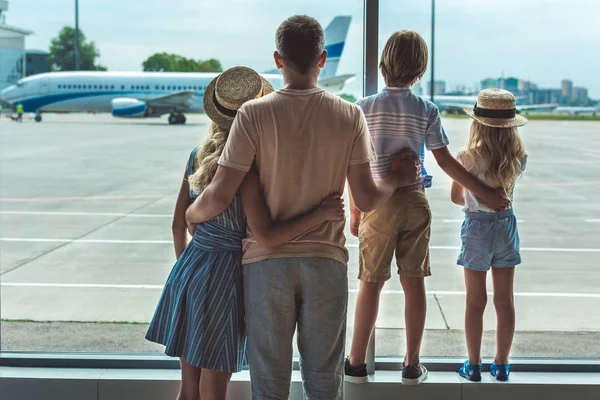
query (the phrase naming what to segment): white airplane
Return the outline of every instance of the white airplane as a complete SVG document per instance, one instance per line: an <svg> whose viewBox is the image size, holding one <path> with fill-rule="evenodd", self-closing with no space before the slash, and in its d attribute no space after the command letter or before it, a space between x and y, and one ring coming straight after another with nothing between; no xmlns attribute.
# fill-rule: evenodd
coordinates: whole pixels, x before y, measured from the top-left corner
<svg viewBox="0 0 600 400"><path fill-rule="evenodd" d="M0 102L14 106L21 104L25 112L36 114L35 120L40 123L44 112L111 112L114 117L135 118L158 117L169 113L168 124L184 124L186 120L184 113L203 113L203 97L205 89L217 73L131 72L111 72L79 71L77 72L54 72L35 75L21 79L18 83L5 89L0 92ZM351 19L349 16L336 16L325 30L325 48L328 53L327 63L321 71L318 85L332 92L339 92L354 75L336 75L340 59L342 55ZM283 86L282 76L277 72L262 74L277 90Z"/></svg>
<svg viewBox="0 0 600 400"><path fill-rule="evenodd" d="M594 115L600 114L600 101L595 106L591 106L587 107L583 106L560 106L555 108L552 112L559 114L567 114L574 115L589 114Z"/></svg>

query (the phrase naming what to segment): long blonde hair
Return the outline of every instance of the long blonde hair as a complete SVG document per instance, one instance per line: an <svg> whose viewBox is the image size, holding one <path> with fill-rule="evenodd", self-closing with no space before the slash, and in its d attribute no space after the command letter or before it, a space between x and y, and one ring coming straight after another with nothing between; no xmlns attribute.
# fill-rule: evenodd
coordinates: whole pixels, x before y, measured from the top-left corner
<svg viewBox="0 0 600 400"><path fill-rule="evenodd" d="M188 182L190 187L194 193L198 194L208 186L214 177L218 166L218 161L223 151L229 134L229 130L224 129L211 121L209 128L209 133L202 146L198 152L194 161L194 165L198 164L198 167L192 175L188 176Z"/></svg>
<svg viewBox="0 0 600 400"><path fill-rule="evenodd" d="M516 127L506 128L490 127L473 121L471 128L469 141L465 153L474 166L478 166L486 182L492 186L503 188L507 195L510 195L514 187L516 181L522 174L524 166L523 165L526 153L524 145L520 137Z"/></svg>

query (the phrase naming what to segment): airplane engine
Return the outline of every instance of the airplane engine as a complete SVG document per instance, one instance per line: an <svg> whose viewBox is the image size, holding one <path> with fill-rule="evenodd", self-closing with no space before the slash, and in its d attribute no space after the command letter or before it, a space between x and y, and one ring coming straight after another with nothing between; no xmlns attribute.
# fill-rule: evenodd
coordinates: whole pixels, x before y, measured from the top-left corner
<svg viewBox="0 0 600 400"><path fill-rule="evenodd" d="M142 118L146 116L147 108L145 102L136 99L128 98L116 98L111 101L112 113L113 117L128 118Z"/></svg>

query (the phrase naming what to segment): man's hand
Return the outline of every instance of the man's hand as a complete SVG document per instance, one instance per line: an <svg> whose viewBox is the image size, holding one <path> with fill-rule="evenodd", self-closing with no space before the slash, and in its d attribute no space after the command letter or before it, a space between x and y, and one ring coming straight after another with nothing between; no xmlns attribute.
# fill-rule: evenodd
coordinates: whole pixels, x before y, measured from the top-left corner
<svg viewBox="0 0 600 400"><path fill-rule="evenodd" d="M350 219L350 231L353 236L358 237L359 228L361 220L361 216L362 214L357 208L356 211L352 211L350 214L351 218Z"/></svg>
<svg viewBox="0 0 600 400"><path fill-rule="evenodd" d="M502 211L506 209L511 206L511 201L506 194L503 188L497 188L493 189L490 189L488 194L483 200L488 206L496 211Z"/></svg>
<svg viewBox="0 0 600 400"><path fill-rule="evenodd" d="M197 224L193 222L190 221L188 217L189 217L189 212L188 214L189 207L187 211L186 209L186 220L187 228L189 233L193 238Z"/></svg>
<svg viewBox="0 0 600 400"><path fill-rule="evenodd" d="M421 180L421 165L419 156L411 149L405 148L400 151L395 157L391 169L391 174L394 174L398 179L398 187L408 186L416 183Z"/></svg>

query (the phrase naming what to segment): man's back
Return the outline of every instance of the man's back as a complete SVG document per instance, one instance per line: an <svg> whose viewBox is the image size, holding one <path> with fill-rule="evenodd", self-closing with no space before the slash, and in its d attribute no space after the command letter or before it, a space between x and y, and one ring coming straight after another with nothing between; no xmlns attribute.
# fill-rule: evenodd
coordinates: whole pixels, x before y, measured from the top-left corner
<svg viewBox="0 0 600 400"><path fill-rule="evenodd" d="M374 153L364 118L357 107L319 88L304 90L285 89L260 99L247 103L239 110L220 164L237 169L245 169L248 164L247 154L254 153L265 198L273 220L280 221L289 219L309 211L330 194L343 192L348 166L374 161ZM251 236L244 243L244 263L251 263L269 258L294 257L322 257L331 258L346 264L347 252L344 246L343 221L329 221L306 233L292 242L273 250L261 249Z"/></svg>

